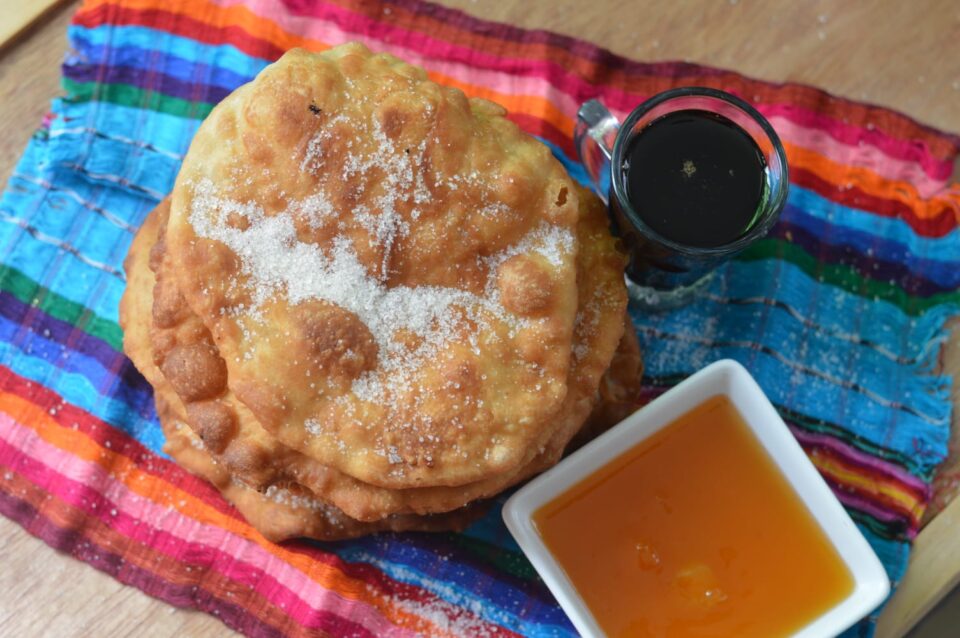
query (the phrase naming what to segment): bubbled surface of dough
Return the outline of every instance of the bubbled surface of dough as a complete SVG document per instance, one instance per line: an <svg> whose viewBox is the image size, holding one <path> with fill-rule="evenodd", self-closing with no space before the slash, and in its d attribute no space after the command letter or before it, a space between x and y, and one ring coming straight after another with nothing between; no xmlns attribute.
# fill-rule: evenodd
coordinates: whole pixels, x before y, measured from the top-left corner
<svg viewBox="0 0 960 638"><path fill-rule="evenodd" d="M570 388L553 430L529 449L527 458L517 469L462 486L388 489L368 484L320 463L284 445L270 436L228 388L215 399L195 402L181 393L178 398L186 404L186 422L202 440L209 453L247 484L263 489L273 485L297 482L356 519L372 521L394 514L444 512L456 509L473 500L491 496L556 462L568 442L590 412L604 409L597 405L598 385L623 331L625 300L621 277L623 258L605 228L606 216L598 200L583 196L577 232L580 247L577 260L578 310L576 315L574 356L568 378ZM154 360L163 369L163 349L178 350L178 335L184 335L189 342L209 343L210 336L196 316L186 309L171 280L170 258L164 247L163 212L161 208L161 227L152 265L158 275L154 289L152 338ZM624 386L635 382L636 370L620 368L604 377L604 385ZM207 385L203 380L186 377L166 379L174 387ZM159 322L159 315L179 317L179 322ZM157 313L158 304L166 307L164 313ZM195 370L199 367L186 367L179 370Z"/></svg>
<svg viewBox="0 0 960 638"><path fill-rule="evenodd" d="M382 531L450 531L461 530L481 515L485 508L482 503L432 516L403 515L387 516L373 522L363 522L353 519L337 508L318 498L303 486L295 483L272 484L261 492L236 479L225 464L217 463L205 444L185 423L187 410L154 362L149 333L151 304L154 278L149 267L151 248L165 212L165 203L149 216L134 240L125 263L128 286L121 300L120 323L124 330L124 350L155 390L158 414L166 439L164 451L186 469L212 483L240 512L248 522L269 540L276 542L299 537L307 537L323 540L336 540L356 537Z"/></svg>
<svg viewBox="0 0 960 638"><path fill-rule="evenodd" d="M225 365L229 388L265 430L315 461L369 484L390 488L463 485L518 470L554 431L567 395L577 301L575 228L586 193L576 186L546 147L519 131L498 106L430 82L422 70L354 44L317 54L293 50L218 105L197 132L174 189L166 244L177 258L172 266L181 297L208 330ZM218 374L205 345L198 344L168 365L174 373L202 369ZM423 305L436 309L432 322L423 320ZM179 388L205 395L216 391L212 387Z"/></svg>

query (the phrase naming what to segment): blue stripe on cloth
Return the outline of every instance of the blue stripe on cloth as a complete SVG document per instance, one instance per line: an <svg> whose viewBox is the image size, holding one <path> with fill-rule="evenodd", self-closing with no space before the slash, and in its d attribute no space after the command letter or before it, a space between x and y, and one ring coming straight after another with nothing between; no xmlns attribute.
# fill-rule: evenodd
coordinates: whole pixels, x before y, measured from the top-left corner
<svg viewBox="0 0 960 638"><path fill-rule="evenodd" d="M117 38L110 45L89 43L86 32L75 35L75 46L84 52L83 60L68 61L73 68L100 69L99 61L109 60L111 67L139 70L150 70L187 83L194 83L197 77L203 77L206 85L228 93L237 87L250 81L268 63L254 58L235 65L210 65L205 61L215 56L214 47L206 46L207 51L194 46L182 52L154 48L155 42L134 43L120 35L118 47ZM150 37L150 29L128 27L124 30L134 30L144 36L138 40ZM184 43L199 44L194 41L184 39ZM125 83L137 84L137 79ZM95 75L88 81L96 81Z"/></svg>
<svg viewBox="0 0 960 638"><path fill-rule="evenodd" d="M0 359L0 364L21 375L20 364L33 358L43 362L45 370L55 377L64 374L75 376L77 381L84 380L91 392L106 397L120 385L124 386L122 393L137 405L144 405L152 399L153 394L148 384L137 375L118 376L118 371L130 365L125 356L118 354L110 367L104 366L102 362L52 339L42 332L38 333L31 324L24 324L0 315L0 347L8 347Z"/></svg>
<svg viewBox="0 0 960 638"><path fill-rule="evenodd" d="M933 411L924 403L913 403L901 394L904 378L918 375L917 366L906 366L891 360L874 349L858 343L840 341L830 335L808 329L800 323L780 319L781 310L732 305L721 310L712 301L704 300L679 311L657 319L644 318L641 329L661 343L650 344L657 350L649 354L648 373L655 376L668 376L677 372L676 367L683 370L700 368L700 359L718 344L727 343L751 352L768 350L785 360L781 365L789 386L802 385L808 377L836 377L836 386L850 385L849 393L880 405L883 412L891 412L890 404L903 404L903 413L917 412L928 416L924 420L940 423L946 420L942 412ZM802 350L807 354L801 357L786 357L782 354ZM762 330L763 338L752 338Z"/></svg>
<svg viewBox="0 0 960 638"><path fill-rule="evenodd" d="M182 157L200 121L106 103L92 102L77 104L62 101L53 105L57 117L51 125L46 166L67 180L81 178L86 181L116 187L119 179L144 189L148 189L154 198L170 191L180 167ZM171 139L171 133L175 133L176 143Z"/></svg>
<svg viewBox="0 0 960 638"><path fill-rule="evenodd" d="M805 415L841 425L856 436L912 457L912 472L925 476L945 455L950 423L949 380L932 374L936 360L936 349L923 353L913 365L898 365L864 346L827 337L803 327L780 309L761 305L750 307L722 306L707 298L673 312L653 315L632 312L643 344L646 374L654 378L689 374L718 358L731 357L745 363L774 402ZM953 308L940 307L916 319L905 320L898 311L814 282L798 268L777 260L730 263L712 283L710 294L721 297L759 294L757 282L778 282L768 294L805 310L809 316L845 316L852 335L867 332L900 354L908 343L915 352L940 331ZM842 384L857 384L864 389L844 388ZM832 383L820 377L819 373L837 381Z"/></svg>
<svg viewBox="0 0 960 638"><path fill-rule="evenodd" d="M909 457L908 470L926 480L945 452L950 412L949 379L933 375L946 317L957 309L941 305L914 319L889 303L858 296L822 283L783 260L768 259L729 263L714 280L707 295L688 307L665 315L632 314L641 332L648 375L655 377L683 376L724 355L744 362L776 404L804 415L836 424L853 436ZM118 268L131 238L126 225L136 227L154 203L149 199L168 192L199 121L105 103L57 101L49 141L33 140L0 207L47 236L76 246L79 256L34 238L21 227L0 219L0 258L56 293L82 304L103 318L114 320L123 282L84 261L100 259L108 266ZM527 635L573 635L559 608L522 593L522 585L465 563L449 561L428 546L391 535L333 547L345 560L369 561L396 579L414 584ZM109 369L70 350L64 362L57 358L58 344L0 318L0 359L17 373L50 387L70 402L123 429L158 453L162 438L149 397L126 365L113 380ZM912 274L946 288L960 283L956 248L960 229L940 238L919 237L905 222L836 204L812 191L793 186L784 219L843 256L865 257L907 264ZM78 71L103 64L129 68L122 77L136 82L136 69L159 73L180 83L207 83L227 90L255 75L267 63L228 46L211 46L154 29L130 26L87 29L73 25L69 31L77 55L66 62ZM904 572L909 544L880 539L864 526L862 530L896 581ZM517 549L494 512L466 532L493 545ZM550 147L581 184L587 181L582 166ZM71 191L48 191L39 180L48 180ZM849 635L868 635L870 626L863 623ZM111 212L116 221L95 212L96 207Z"/></svg>
<svg viewBox="0 0 960 638"><path fill-rule="evenodd" d="M21 340L17 346L5 339L0 343L0 364L21 376L45 387L58 394L65 401L88 412L97 418L125 432L157 454L163 455L162 448L165 439L156 417L152 394L136 389L135 384L125 382L124 375L137 375L131 363L121 369L122 374L105 374L91 382L91 372L77 373L69 363L74 358L80 359L83 355L73 354L65 360L55 355L61 354L56 347L49 349L40 356L42 338L32 335ZM6 334L10 329L6 320L0 320L0 329Z"/></svg>
<svg viewBox="0 0 960 638"><path fill-rule="evenodd" d="M832 337L845 344L852 340L868 342L871 349L881 352L894 361L905 362L930 361L933 349L929 346L936 333L929 332L928 325L934 315L911 318L906 316L897 306L883 301L874 301L816 281L796 266L779 260L768 259L753 261L734 261L721 268L705 295L685 310L651 317L647 320L669 330L670 322L689 322L694 310L704 313L699 320L704 322L729 311L731 307L742 305L763 317L768 312L770 324L786 323L782 330L799 331L805 326L821 338ZM702 334L698 327L685 324L677 328L689 334ZM904 338L912 335L910 330L927 339L920 341ZM783 306L771 307L767 301L774 301ZM756 333L742 333L750 337Z"/></svg>
<svg viewBox="0 0 960 638"><path fill-rule="evenodd" d="M373 565L395 580L415 585L456 606L461 607L490 622L496 623L524 636L565 637L577 635L566 617L558 606L540 603L530 604L530 600L520 591L508 589L504 583L479 572L471 571L462 564L446 560L434 552L418 550L414 545L396 541L391 537L374 537L353 541L346 547L325 545L344 560L351 562L362 562Z"/></svg>
<svg viewBox="0 0 960 638"><path fill-rule="evenodd" d="M24 228L0 216L0 257L3 263L14 267L39 284L71 301L81 304L103 319L116 321L119 299L123 292L122 264L133 234L90 208L102 208L131 228L138 227L155 203L122 190L95 184L74 175L50 175L37 170L36 159L41 156L46 142L34 138L15 170L11 183L0 201L0 213L19 212L15 219L47 236L46 242L31 238ZM57 189L52 190L28 180L56 180ZM64 250L64 245L75 249L83 258ZM119 274L110 274L104 268Z"/></svg>
<svg viewBox="0 0 960 638"><path fill-rule="evenodd" d="M863 232L884 239L904 244L912 253L934 259L938 256L947 261L956 253L952 250L960 241L960 228L956 228L941 237L928 237L917 234L907 222L902 219L877 215L867 211L841 205L822 196L813 191L791 184L788 197L788 204L810 216L839 227Z"/></svg>
<svg viewBox="0 0 960 638"><path fill-rule="evenodd" d="M74 103L60 99L53 102L52 109L57 116L50 124L51 151L62 138L75 139L86 136L102 136L106 139L117 139L122 137L128 140L124 145L147 149L153 147L162 156L179 160L185 154L194 135L200 124L200 120L179 117L156 111L149 111L106 102L95 101ZM67 160L71 163L77 163L79 158L75 155L59 159ZM51 152L48 163L52 162L57 156L55 152ZM140 133L141 137L130 137L133 131ZM136 152L128 148L126 152Z"/></svg>
<svg viewBox="0 0 960 638"><path fill-rule="evenodd" d="M251 56L230 45L212 45L176 35L166 31L139 26L122 26L108 25L89 28L72 24L68 29L68 36L77 55L66 60L68 64L79 63L83 64L117 60L121 64L137 65L154 70L166 68L161 63L169 57L192 63L200 63L211 66L212 77L252 78L270 62L266 59ZM163 57L148 59L145 55L137 56L123 54L123 49L139 50L152 57L156 53ZM180 68L173 69L181 79L197 77L197 75ZM224 82L223 86L232 86Z"/></svg>
<svg viewBox="0 0 960 638"><path fill-rule="evenodd" d="M891 263L901 268L905 266L911 273L936 283L942 288L953 289L960 285L960 256L941 250L935 259L910 250L901 237L895 239L887 238L861 230L834 224L810 214L807 210L788 204L782 213L780 222L801 228L824 245L826 253L832 248L843 248L851 251L866 261L881 261Z"/></svg>

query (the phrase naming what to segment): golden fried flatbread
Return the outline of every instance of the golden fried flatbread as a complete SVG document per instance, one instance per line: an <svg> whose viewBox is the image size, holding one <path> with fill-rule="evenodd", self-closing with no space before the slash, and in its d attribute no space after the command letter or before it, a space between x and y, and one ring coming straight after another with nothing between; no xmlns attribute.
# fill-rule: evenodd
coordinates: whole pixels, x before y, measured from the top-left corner
<svg viewBox="0 0 960 638"><path fill-rule="evenodd" d="M356 519L373 521L390 514L413 512L421 513L451 511L475 499L488 497L556 463L565 446L596 404L601 376L608 365L622 333L626 299L622 281L623 258L606 229L606 215L597 199L585 196L580 199L583 209L578 226L578 297L582 301L576 317L573 363L568 380L569 389L553 434L529 450L525 464L513 471L459 487L430 487L393 490L363 483L282 445L261 427L253 416L233 395L226 380L226 368L208 331L188 309L169 275L171 255L164 250L162 223L153 266L158 274L154 296L152 337L155 361L186 406L187 422L202 439L208 451L246 483L262 488L280 482L296 481ZM604 381L604 387L626 387L636 382L638 368L620 365ZM623 353L639 352L632 329L623 339L619 350ZM205 353L203 358L179 356L184 351ZM157 209L161 219L166 212L165 203Z"/></svg>
<svg viewBox="0 0 960 638"><path fill-rule="evenodd" d="M268 540L278 542L301 537L330 541L354 538L384 531L400 532L407 531L432 532L460 531L479 518L487 508L486 504L475 503L447 513L428 515L394 515L372 522L361 522L347 516L341 511L325 503L298 484L283 486L273 485L261 493L239 482L221 465L217 464L203 448L198 438L176 415L165 401L158 400L158 414L166 439L164 451L186 469L212 483L254 528Z"/></svg>
<svg viewBox="0 0 960 638"><path fill-rule="evenodd" d="M212 483L266 539L277 542L297 537L308 537L323 540L335 540L356 537L382 531L459 531L482 515L485 505L477 504L444 514L429 516L404 515L387 517L375 522L361 522L346 516L343 512L321 500L298 484L272 485L261 493L245 485L230 474L226 467L215 462L205 450L203 443L183 422L184 410L176 395L169 389L163 376L151 360L149 337L150 294L139 294L142 290L150 291L153 287L153 276L148 266L151 244L156 236L162 212L155 211L147 219L134 240L125 263L128 285L120 304L120 323L124 330L124 350L156 390L158 415L167 440L164 450L186 469Z"/></svg>
<svg viewBox="0 0 960 638"><path fill-rule="evenodd" d="M286 445L331 468L381 487L459 486L516 471L556 428L566 396L576 309L576 223L584 196L549 150L507 120L501 107L429 81L423 70L352 43L318 54L292 50L221 102L199 128L174 187L167 239L176 283L190 309L210 331L224 362L230 388L262 427ZM197 402L217 395L200 384L192 392ZM180 355L210 364L204 350Z"/></svg>

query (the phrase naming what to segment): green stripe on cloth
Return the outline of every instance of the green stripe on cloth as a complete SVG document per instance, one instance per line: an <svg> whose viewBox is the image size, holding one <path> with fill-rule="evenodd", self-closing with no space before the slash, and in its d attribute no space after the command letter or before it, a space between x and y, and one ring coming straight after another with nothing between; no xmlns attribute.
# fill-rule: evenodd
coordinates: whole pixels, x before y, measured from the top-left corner
<svg viewBox="0 0 960 638"><path fill-rule="evenodd" d="M814 419L779 404L775 406L784 419L799 428L812 433L828 435L843 441L862 452L895 464L910 471L923 480L928 481L932 479L933 467L926 470L917 463L915 459L875 444L838 425L818 419Z"/></svg>
<svg viewBox="0 0 960 638"><path fill-rule="evenodd" d="M960 303L960 292L954 291L923 297L910 295L897 285L864 277L853 268L843 264L824 264L798 246L779 239L767 239L756 243L737 258L744 261L754 261L773 258L782 259L798 267L817 280L871 300L882 300L893 304L910 316L917 316L936 306L948 303ZM62 82L63 88L71 95L70 102L81 102L97 100L124 106L141 108L184 118L201 119L208 115L215 104L203 102L193 102L142 89L126 84L102 84L77 82L64 78Z"/></svg>
<svg viewBox="0 0 960 638"><path fill-rule="evenodd" d="M828 435L841 440L860 451L898 465L929 483L936 468L930 467L924 470L924 464L917 459L876 444L840 425L819 419L813 418L791 409L780 403L775 403L775 407L785 420L799 428L812 433ZM657 376L645 375L643 379L644 386L651 388L669 389L686 379L688 375L669 375Z"/></svg>
<svg viewBox="0 0 960 638"><path fill-rule="evenodd" d="M61 82L61 86L70 96L65 100L74 103L101 101L129 107L145 109L174 116L195 119L204 119L210 112L215 104L203 102L193 102L151 91L146 91L137 87L125 84L102 84L74 81L64 77Z"/></svg>
<svg viewBox="0 0 960 638"><path fill-rule="evenodd" d="M70 324L92 336L102 340L115 350L121 351L123 332L117 323L98 316L85 307L43 287L20 271L10 266L0 266L0 289L7 291L23 303L35 307L52 317Z"/></svg>
<svg viewBox="0 0 960 638"><path fill-rule="evenodd" d="M780 239L764 239L752 245L736 259L744 261L754 261L766 259L781 259L798 267L811 277L822 283L835 286L855 295L874 301L880 300L893 304L909 316L919 316L935 306L951 303L960 303L960 290L934 294L929 297L920 297L911 295L895 284L875 280L864 277L851 267L843 264L827 264L820 262L800 247Z"/></svg>
<svg viewBox="0 0 960 638"><path fill-rule="evenodd" d="M469 552L483 562L499 570L517 578L525 580L530 580L539 578L532 566L523 554L505 549L465 534L451 534L447 538L451 543Z"/></svg>

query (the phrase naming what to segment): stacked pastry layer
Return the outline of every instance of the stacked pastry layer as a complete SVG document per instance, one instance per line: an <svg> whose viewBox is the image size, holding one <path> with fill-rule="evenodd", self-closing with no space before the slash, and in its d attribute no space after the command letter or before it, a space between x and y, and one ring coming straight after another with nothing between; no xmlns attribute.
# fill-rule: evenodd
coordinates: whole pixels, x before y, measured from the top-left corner
<svg viewBox="0 0 960 638"><path fill-rule="evenodd" d="M422 70L352 44L317 54L293 50L218 105L197 132L171 196L153 212L133 243L127 262L128 288L121 305L125 350L154 388L170 455L216 485L266 537L277 540L297 536L336 539L383 530L459 529L478 511L477 503L555 464L574 435L604 427L629 403L638 383L640 356L632 330L625 330L624 259L609 232L605 209L596 197L575 184L545 146L520 132L500 107L431 82Z"/></svg>

